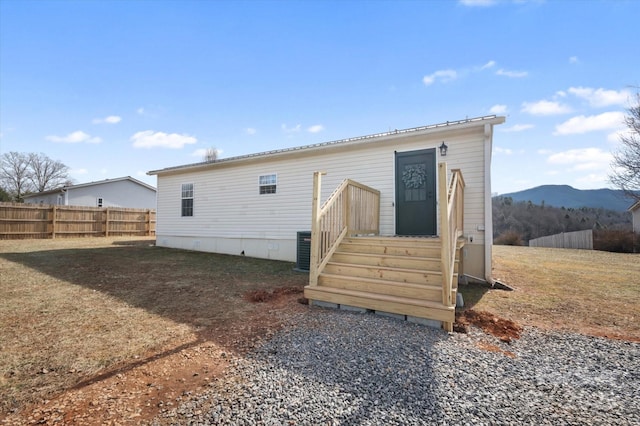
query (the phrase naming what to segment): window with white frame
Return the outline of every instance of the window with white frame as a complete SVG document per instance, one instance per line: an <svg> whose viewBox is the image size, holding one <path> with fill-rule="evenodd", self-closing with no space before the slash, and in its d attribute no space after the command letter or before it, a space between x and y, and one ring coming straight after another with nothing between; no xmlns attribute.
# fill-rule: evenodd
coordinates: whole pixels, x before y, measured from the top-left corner
<svg viewBox="0 0 640 426"><path fill-rule="evenodd" d="M259 194L275 194L277 185L277 174L270 174L268 175L261 175L259 178Z"/></svg>
<svg viewBox="0 0 640 426"><path fill-rule="evenodd" d="M181 193L181 216L186 217L193 216L193 204L194 192L193 183L182 184Z"/></svg>

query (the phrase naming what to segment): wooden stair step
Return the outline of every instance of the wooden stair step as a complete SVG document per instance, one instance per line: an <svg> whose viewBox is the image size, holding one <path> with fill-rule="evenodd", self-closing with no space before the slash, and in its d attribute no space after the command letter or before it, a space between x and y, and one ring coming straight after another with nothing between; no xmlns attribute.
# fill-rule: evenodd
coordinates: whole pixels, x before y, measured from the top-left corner
<svg viewBox="0 0 640 426"><path fill-rule="evenodd" d="M358 253L353 253L345 251L336 251L333 255L331 262L348 263L360 265L387 267L392 267L410 269L423 269L437 271L441 271L441 259L432 257L407 256L384 254ZM457 272L458 261L456 259L455 272Z"/></svg>
<svg viewBox="0 0 640 426"><path fill-rule="evenodd" d="M305 297L311 300L323 301L331 303L353 306L369 309L414 316L416 317L433 319L445 322L455 322L455 306L445 306L438 302L420 300L403 297L364 292L360 291L327 287L313 286L305 286L304 291Z"/></svg>
<svg viewBox="0 0 640 426"><path fill-rule="evenodd" d="M440 257L441 253L441 246L405 246L394 244L387 245L377 244L372 244L364 242L352 242L344 241L339 247L339 250L343 252L355 253L378 254L383 254L413 257Z"/></svg>
<svg viewBox="0 0 640 426"><path fill-rule="evenodd" d="M442 275L440 271L436 271L389 267L362 265L334 262L330 261L326 265L323 273L352 276L357 277L382 279L390 281L410 283L423 284L441 285L442 281Z"/></svg>
<svg viewBox="0 0 640 426"><path fill-rule="evenodd" d="M397 282L387 280L349 276L325 273L319 275L318 286L335 288L380 294L384 294L417 299L435 301L437 302L442 300L442 289L441 285L431 285Z"/></svg>
<svg viewBox="0 0 640 426"><path fill-rule="evenodd" d="M353 253L346 251L341 251L340 248L334 254L331 261L342 263L350 263L362 265L396 267L410 269L424 269L439 270L441 261L439 258L415 256L409 256L386 254L358 253Z"/></svg>

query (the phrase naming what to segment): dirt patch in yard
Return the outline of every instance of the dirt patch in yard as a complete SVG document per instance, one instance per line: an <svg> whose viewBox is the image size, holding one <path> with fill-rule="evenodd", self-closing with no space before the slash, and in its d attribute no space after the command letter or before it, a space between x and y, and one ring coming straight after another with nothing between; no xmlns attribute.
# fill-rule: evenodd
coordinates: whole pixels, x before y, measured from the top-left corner
<svg viewBox="0 0 640 426"><path fill-rule="evenodd" d="M498 317L491 313L484 311L476 311L472 309L468 309L456 313L456 321L454 325L454 330L460 332L467 332L469 326L472 325L481 329L486 333L496 337L502 342L509 343L513 340L519 338L522 330L521 326L510 320Z"/></svg>

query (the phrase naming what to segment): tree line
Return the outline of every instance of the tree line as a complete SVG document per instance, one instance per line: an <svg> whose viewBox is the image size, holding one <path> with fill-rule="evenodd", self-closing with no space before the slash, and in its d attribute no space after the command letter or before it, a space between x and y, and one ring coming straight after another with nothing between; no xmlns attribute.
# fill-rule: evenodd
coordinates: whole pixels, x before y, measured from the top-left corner
<svg viewBox="0 0 640 426"><path fill-rule="evenodd" d="M52 159L42 153L31 153L9 152L0 156L0 201L11 201L22 202L25 195L32 193L43 192L63 186L72 184L69 174L69 167L60 161Z"/></svg>
<svg viewBox="0 0 640 426"><path fill-rule="evenodd" d="M493 224L493 235L495 244L520 245L528 245L528 241L539 237L561 233L591 229L625 233L630 233L632 229L632 219L630 211L623 212L599 208L584 207L580 208L571 208L546 206L543 201L540 206L529 201L514 202L512 198L499 196L492 199Z"/></svg>

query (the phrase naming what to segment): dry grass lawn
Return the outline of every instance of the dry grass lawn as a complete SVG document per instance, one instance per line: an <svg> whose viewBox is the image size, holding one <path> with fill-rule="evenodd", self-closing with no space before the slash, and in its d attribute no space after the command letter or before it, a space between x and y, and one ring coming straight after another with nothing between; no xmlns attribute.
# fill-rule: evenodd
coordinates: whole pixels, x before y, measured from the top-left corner
<svg viewBox="0 0 640 426"><path fill-rule="evenodd" d="M515 288L513 292L483 289L478 286L460 286L465 302L476 310L485 310L525 325L574 331L589 334L640 341L640 255L581 250L501 246L494 246L493 277Z"/></svg>
<svg viewBox="0 0 640 426"><path fill-rule="evenodd" d="M32 402L36 402L91 378L113 366L130 363L154 353L170 350L184 344L205 340L210 327L221 327L239 321L256 306L243 298L247 291L268 290L284 286L303 286L307 279L306 275L294 273L290 263L176 250L154 247L155 239L107 238L84 239L0 241L0 414Z"/></svg>

